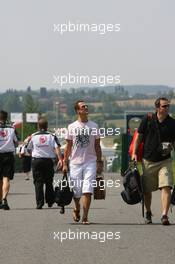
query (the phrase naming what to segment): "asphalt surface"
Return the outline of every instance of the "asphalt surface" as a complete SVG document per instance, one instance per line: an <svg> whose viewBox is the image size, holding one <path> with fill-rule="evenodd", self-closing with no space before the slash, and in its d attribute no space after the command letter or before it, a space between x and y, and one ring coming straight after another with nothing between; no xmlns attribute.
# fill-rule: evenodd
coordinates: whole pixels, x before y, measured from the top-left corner
<svg viewBox="0 0 175 264"><path fill-rule="evenodd" d="M162 226L160 223L160 192L155 192L153 196L153 219L154 223L151 225L145 225L141 214L141 205L128 206L120 199L120 193L123 187L108 187L106 200L93 200L92 203L89 218L91 225L84 226L80 223L73 223L72 218L72 211L73 203L67 207L64 215L60 215L58 207L49 208L45 205L42 210L36 210L33 182L24 180L24 174L16 174L14 181L11 182L11 191L8 199L11 210L9 211L0 210L0 263L9 264L48 264L53 263L76 264L84 263L89 264L96 263L100 264L107 263L117 263L121 264L132 263L145 263L174 264L175 256L174 242L175 234L175 209L170 216L171 226ZM116 174L107 174L106 179L120 180L120 176Z"/></svg>

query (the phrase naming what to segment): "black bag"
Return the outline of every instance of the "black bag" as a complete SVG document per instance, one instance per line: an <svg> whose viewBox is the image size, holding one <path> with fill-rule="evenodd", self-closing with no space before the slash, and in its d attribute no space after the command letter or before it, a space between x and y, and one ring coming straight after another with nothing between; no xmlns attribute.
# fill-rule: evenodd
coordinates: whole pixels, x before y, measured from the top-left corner
<svg viewBox="0 0 175 264"><path fill-rule="evenodd" d="M133 163L131 163L129 167L125 173L124 174L123 183L124 189L121 193L121 195L124 201L128 204L133 205L143 201L143 195L141 183L141 178L135 162Z"/></svg>
<svg viewBox="0 0 175 264"><path fill-rule="evenodd" d="M58 206L62 206L69 205L71 203L73 196L73 190L70 189L69 184L67 177L67 175L68 174L64 173L62 180L59 185L60 186L55 187L55 202L56 202Z"/></svg>
<svg viewBox="0 0 175 264"><path fill-rule="evenodd" d="M175 185L171 194L171 198L170 203L173 205L175 205Z"/></svg>

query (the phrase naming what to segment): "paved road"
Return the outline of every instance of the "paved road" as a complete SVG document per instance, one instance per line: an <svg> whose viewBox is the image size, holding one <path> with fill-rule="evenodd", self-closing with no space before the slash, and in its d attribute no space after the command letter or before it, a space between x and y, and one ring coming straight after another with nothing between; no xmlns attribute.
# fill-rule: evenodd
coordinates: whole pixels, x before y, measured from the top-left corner
<svg viewBox="0 0 175 264"><path fill-rule="evenodd" d="M148 226L144 224L141 214L141 206L128 206L123 203L120 197L120 192L122 188L107 188L107 197L105 201L93 201L90 215L91 225L87 226L80 224L73 223L71 218L72 206L68 207L64 215L60 215L56 205L52 208L43 207L43 210L35 210L34 190L32 181L26 182L23 174L17 174L11 186L11 193L9 196L9 204L12 210L8 211L0 210L0 263L9 264L38 264L61 263L68 264L117 263L121 264L132 263L136 264L139 263L145 264L145 263L174 264L175 256L174 242L175 234L175 211L170 216L171 226L165 227L160 224L160 204L159 199L160 193L156 192L153 197L154 201L153 206L154 219L154 224ZM113 174L108 174L105 178L115 180L120 179L119 175ZM80 240L80 232L82 232L82 239ZM71 239L65 239L69 234ZM86 231L86 239L83 239L84 235ZM73 240L74 235L77 239ZM61 243L61 235L63 240Z"/></svg>

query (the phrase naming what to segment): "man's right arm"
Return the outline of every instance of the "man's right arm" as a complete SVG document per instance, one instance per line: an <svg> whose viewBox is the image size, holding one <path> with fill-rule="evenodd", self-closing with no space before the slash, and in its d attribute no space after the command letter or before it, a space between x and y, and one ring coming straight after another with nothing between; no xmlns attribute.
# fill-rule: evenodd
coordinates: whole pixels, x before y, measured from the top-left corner
<svg viewBox="0 0 175 264"><path fill-rule="evenodd" d="M14 135L13 140L15 148L16 147L18 147L18 143L20 142L18 142L19 140L19 139L16 129L14 129Z"/></svg>
<svg viewBox="0 0 175 264"><path fill-rule="evenodd" d="M64 154L63 167L63 171L66 171L67 173L68 169L68 160L71 154L72 148L73 143L72 140L68 140L67 138L67 143L65 149L64 150Z"/></svg>

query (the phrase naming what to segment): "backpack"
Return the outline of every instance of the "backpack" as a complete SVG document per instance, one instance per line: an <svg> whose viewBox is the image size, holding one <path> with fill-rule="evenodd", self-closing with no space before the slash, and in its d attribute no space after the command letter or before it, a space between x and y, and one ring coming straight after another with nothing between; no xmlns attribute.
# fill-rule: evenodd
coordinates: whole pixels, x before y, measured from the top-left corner
<svg viewBox="0 0 175 264"><path fill-rule="evenodd" d="M67 177L67 175L68 174L64 173L62 180L59 185L60 186L55 187L55 202L56 202L58 206L62 206L69 205L71 203L73 196L73 190L70 189L69 184Z"/></svg>
<svg viewBox="0 0 175 264"><path fill-rule="evenodd" d="M141 178L135 162L133 163L134 164L130 163L129 167L125 173L124 174L123 179L123 183L124 189L121 193L121 195L125 203L132 205L142 202L143 204L143 195L141 182Z"/></svg>
<svg viewBox="0 0 175 264"><path fill-rule="evenodd" d="M136 138L138 134L138 130L137 128L134 132L133 137L130 144L128 154L129 152L130 158L132 155L134 146ZM140 141L139 147L138 145L137 161L142 161L143 150L144 144L144 138L141 143ZM148 123L147 126L149 128L150 123L153 118L153 114L152 113L148 113L147 116Z"/></svg>

